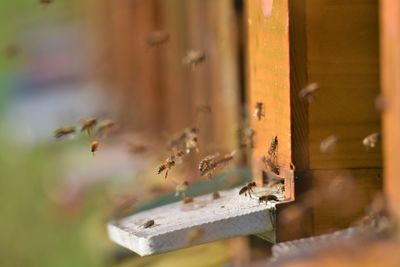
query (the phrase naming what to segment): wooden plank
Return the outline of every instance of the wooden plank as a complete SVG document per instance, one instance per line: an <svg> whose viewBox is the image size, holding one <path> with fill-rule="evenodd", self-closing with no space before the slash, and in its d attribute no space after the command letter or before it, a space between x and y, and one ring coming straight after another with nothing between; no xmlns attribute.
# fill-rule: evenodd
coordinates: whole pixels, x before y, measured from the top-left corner
<svg viewBox="0 0 400 267"><path fill-rule="evenodd" d="M213 200L211 195L205 195L195 198L193 203L183 204L179 202L163 206L136 214L119 220L108 225L108 232L111 239L115 242L143 256L172 250L236 236L252 234L264 232L269 232L272 239L274 232L274 211L276 202L270 201L267 204L259 203L257 198L244 197L238 194L239 188L230 190L220 192L221 198ZM147 220L154 220L154 225L145 229L143 225ZM198 235L193 236L197 231Z"/></svg>
<svg viewBox="0 0 400 267"><path fill-rule="evenodd" d="M247 58L246 63L246 80L248 91L248 99L249 111L252 115L257 102L262 102L265 107L265 116L260 122L254 117L251 118L251 125L256 132L256 143L253 152L253 176L261 183L261 173L258 166L260 157L266 154L273 137L277 135L279 144L278 151L278 165L288 169L292 160L291 131L290 94L289 33L288 0L276 1L254 1L250 0L246 2L246 15L247 41L246 54Z"/></svg>
<svg viewBox="0 0 400 267"><path fill-rule="evenodd" d="M363 138L371 133L380 131L380 115L374 105L374 99L379 93L379 56L378 33L378 0L309 0L306 5L307 21L307 36L308 78L310 82L318 82L321 86L321 91L317 93L316 100L309 105L310 149L310 169L357 168L376 168L382 166L380 146L368 152L362 145ZM332 153L322 153L319 148L320 142L331 134L335 134L340 138L336 148Z"/></svg>
<svg viewBox="0 0 400 267"><path fill-rule="evenodd" d="M398 191L400 187L400 166L399 161L400 139L400 78L398 74L400 63L400 2L395 0L381 0L380 10L381 28L381 55L382 91L387 105L383 113L384 155L385 160L384 165L384 180L385 192L389 201L389 207L397 219L397 222L400 222L400 195Z"/></svg>

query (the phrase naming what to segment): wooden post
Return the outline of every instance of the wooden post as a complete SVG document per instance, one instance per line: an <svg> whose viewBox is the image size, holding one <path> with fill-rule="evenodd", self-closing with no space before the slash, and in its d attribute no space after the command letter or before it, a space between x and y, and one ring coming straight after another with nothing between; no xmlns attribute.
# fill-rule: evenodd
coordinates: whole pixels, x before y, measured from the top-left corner
<svg viewBox="0 0 400 267"><path fill-rule="evenodd" d="M381 78L382 92L384 96L385 106L383 113L384 171L384 184L385 192L388 198L389 207L397 219L397 222L400 222L400 196L399 192L400 186L400 166L399 162L400 148L400 77L398 73L400 66L400 2L396 0L381 0L380 4L381 40Z"/></svg>

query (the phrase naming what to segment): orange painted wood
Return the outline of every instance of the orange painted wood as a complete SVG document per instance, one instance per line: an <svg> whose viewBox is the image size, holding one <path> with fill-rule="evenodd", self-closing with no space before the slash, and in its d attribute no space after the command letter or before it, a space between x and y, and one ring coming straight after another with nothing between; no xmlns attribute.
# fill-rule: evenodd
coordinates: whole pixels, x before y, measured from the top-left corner
<svg viewBox="0 0 400 267"><path fill-rule="evenodd" d="M381 77L382 93L387 104L383 114L383 125L384 169L384 183L385 191L389 201L389 206L400 223L400 196L399 192L400 184L400 166L399 162L400 140L400 77L398 73L400 66L400 2L395 0L381 0L380 4L381 40Z"/></svg>
<svg viewBox="0 0 400 267"><path fill-rule="evenodd" d="M246 28L247 30L246 67L248 95L248 107L251 115L254 111L256 102L262 102L265 107L265 116L260 122L254 117L251 118L251 125L256 132L256 143L253 153L253 175L257 180L261 181L261 173L258 167L260 157L266 154L270 145L272 138L277 135L279 144L278 151L278 165L284 168L288 168L292 160L291 127L290 100L290 74L289 41L289 27L288 0L276 1L251 1L246 1ZM266 6L261 6L263 2Z"/></svg>

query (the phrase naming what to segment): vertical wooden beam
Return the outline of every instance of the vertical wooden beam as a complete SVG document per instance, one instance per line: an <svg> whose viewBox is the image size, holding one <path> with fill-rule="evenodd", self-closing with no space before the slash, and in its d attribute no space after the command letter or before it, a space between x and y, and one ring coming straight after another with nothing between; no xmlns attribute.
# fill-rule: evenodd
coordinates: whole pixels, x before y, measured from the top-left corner
<svg viewBox="0 0 400 267"><path fill-rule="evenodd" d="M246 66L249 112L252 113L257 102L262 102L265 107L265 116L260 122L253 116L250 123L256 132L256 143L253 153L253 175L256 180L261 181L261 173L258 167L260 157L266 154L269 146L273 137L277 135L279 144L278 151L278 165L282 168L289 168L292 158L291 131L290 96L290 74L289 41L289 25L288 0L274 1L270 0L260 1L247 0L246 5L247 29Z"/></svg>
<svg viewBox="0 0 400 267"><path fill-rule="evenodd" d="M398 73L400 66L400 2L396 0L380 0L381 44L381 85L386 105L383 115L384 168L384 188L389 201L389 207L397 219L397 222L400 222L400 196L399 192L400 184L400 166L399 162L400 148L400 77Z"/></svg>

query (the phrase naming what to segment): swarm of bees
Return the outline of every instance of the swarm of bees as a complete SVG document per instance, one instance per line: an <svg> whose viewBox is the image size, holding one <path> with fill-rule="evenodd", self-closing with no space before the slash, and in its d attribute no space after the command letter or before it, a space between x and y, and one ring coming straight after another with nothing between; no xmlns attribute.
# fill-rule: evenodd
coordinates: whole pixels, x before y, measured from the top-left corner
<svg viewBox="0 0 400 267"><path fill-rule="evenodd" d="M147 37L146 41L146 45L149 47L158 47L168 42L169 40L169 33L165 31L154 31Z"/></svg>
<svg viewBox="0 0 400 267"><path fill-rule="evenodd" d="M182 63L192 68L193 69L199 64L204 61L206 57L204 52L197 50L191 50L187 52L186 56L182 59Z"/></svg>
<svg viewBox="0 0 400 267"><path fill-rule="evenodd" d="M300 90L299 94L299 98L303 100L303 99L307 100L310 104L315 98L315 96L316 92L320 90L320 86L319 84L314 82L309 84Z"/></svg>
<svg viewBox="0 0 400 267"><path fill-rule="evenodd" d="M259 122L265 115L264 104L261 102L256 102L254 114L253 112L253 115Z"/></svg>
<svg viewBox="0 0 400 267"><path fill-rule="evenodd" d="M110 131L116 128L116 123L111 120L104 120L99 123L97 119L93 118L86 119L82 119L79 121L80 127L80 133L84 132L88 134L91 138L94 131L98 124L98 128L96 134L97 137L102 139L106 138ZM54 136L56 139L60 139L71 136L74 136L76 132L76 126L64 126L59 128L54 131ZM100 143L97 139L90 142L90 150L93 155L99 149Z"/></svg>

